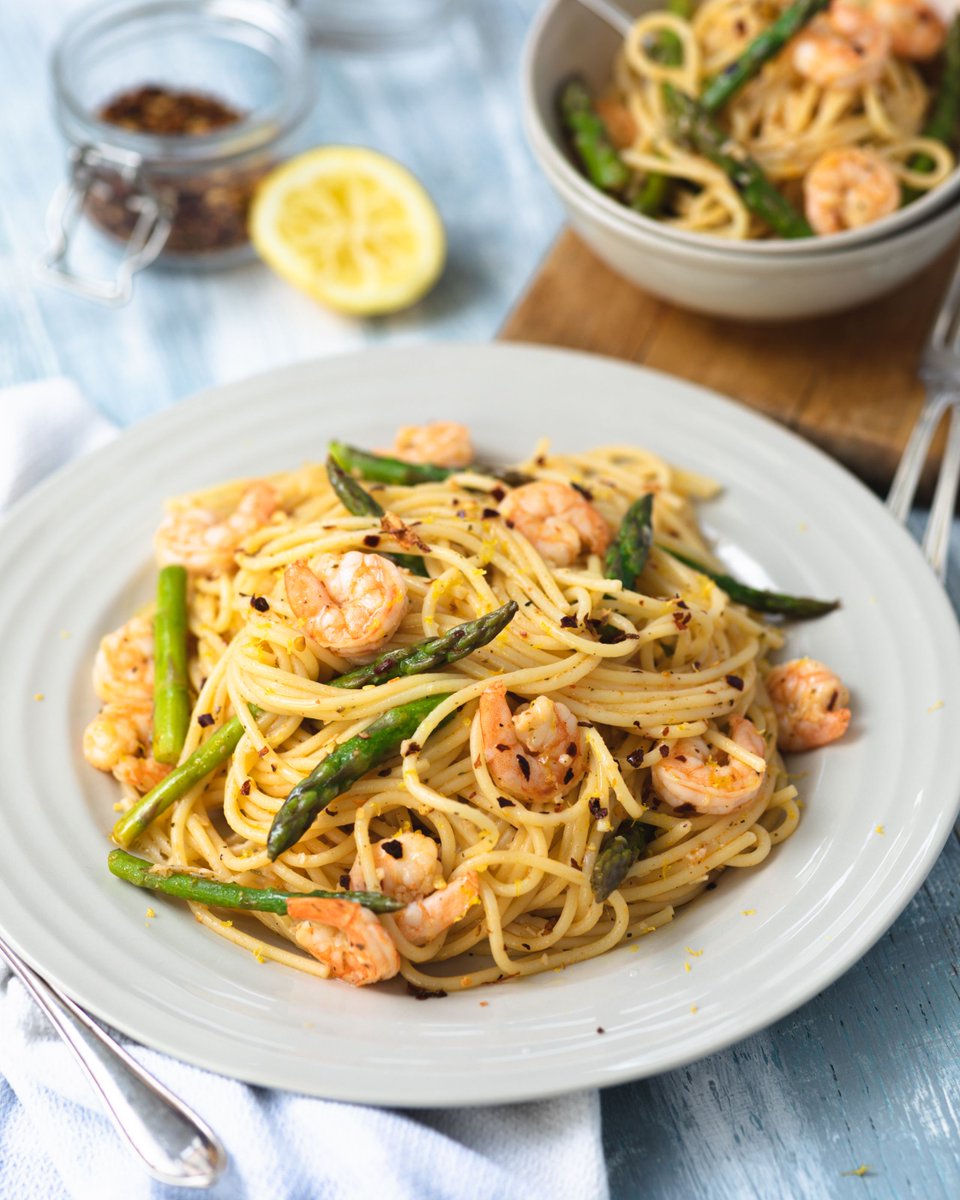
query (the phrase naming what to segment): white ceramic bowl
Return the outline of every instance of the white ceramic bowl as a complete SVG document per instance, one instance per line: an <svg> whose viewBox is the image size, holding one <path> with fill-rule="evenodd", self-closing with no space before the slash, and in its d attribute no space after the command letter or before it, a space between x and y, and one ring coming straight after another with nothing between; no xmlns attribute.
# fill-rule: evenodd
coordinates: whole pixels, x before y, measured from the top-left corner
<svg viewBox="0 0 960 1200"><path fill-rule="evenodd" d="M653 293L685 307L717 315L750 320L785 320L837 311L869 301L899 286L943 253L960 232L960 171L924 198L873 225L827 238L738 242L682 231L631 212L590 185L569 162L555 117L554 102L558 82L577 70L599 89L608 78L619 40L615 32L573 0L551 0L537 19L528 37L523 66L524 119L530 146L582 239L614 270ZM633 7L639 11L657 6L654 0L642 0Z"/></svg>

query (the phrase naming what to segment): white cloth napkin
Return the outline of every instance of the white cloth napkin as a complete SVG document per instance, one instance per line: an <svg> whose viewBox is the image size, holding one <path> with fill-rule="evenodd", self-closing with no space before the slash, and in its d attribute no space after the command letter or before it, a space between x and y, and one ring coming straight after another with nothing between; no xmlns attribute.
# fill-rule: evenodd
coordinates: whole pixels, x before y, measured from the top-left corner
<svg viewBox="0 0 960 1200"><path fill-rule="evenodd" d="M600 1133L600 1107L597 1092L577 1093L556 1100L484 1109L437 1109L415 1113L372 1109L247 1086L131 1044L135 1057L206 1119L226 1144L231 1165L217 1186L205 1194L216 1200L568 1200L605 1200L608 1191ZM18 1200L171 1200L185 1191L152 1182L113 1133L76 1064L17 980L0 967L0 1196ZM6 507L46 475L113 436L116 429L92 410L70 380L56 379L0 391L0 510Z"/></svg>

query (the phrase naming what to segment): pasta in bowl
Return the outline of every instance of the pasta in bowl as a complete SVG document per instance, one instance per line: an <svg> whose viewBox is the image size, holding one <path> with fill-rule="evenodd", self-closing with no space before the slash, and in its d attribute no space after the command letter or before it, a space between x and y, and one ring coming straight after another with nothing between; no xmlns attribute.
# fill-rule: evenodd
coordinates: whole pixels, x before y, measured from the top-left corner
<svg viewBox="0 0 960 1200"><path fill-rule="evenodd" d="M724 573L699 532L694 507L715 485L631 446L559 456L545 445L507 471L472 461L468 430L447 425L403 432L386 457L332 442L328 461L262 479L240 481L174 500L155 537L159 575L156 605L102 640L93 680L103 706L84 737L87 760L116 776L123 790L110 867L129 882L188 900L205 927L267 960L362 986L401 974L417 994L444 992L569 966L657 929L712 885L722 870L755 867L796 828L801 812L778 746L806 750L843 736L850 718L845 687L827 668L806 658L770 666L786 632L766 617L817 618L837 604L748 588Z"/></svg>
<svg viewBox="0 0 960 1200"><path fill-rule="evenodd" d="M573 161L595 187L635 212L678 229L739 241L767 238L796 239L837 234L875 224L944 183L954 170L960 103L960 17L949 28L927 0L668 0L667 8L653 7L632 23L613 62L611 75L595 97L585 79L576 74L561 85L558 96L559 118Z"/></svg>

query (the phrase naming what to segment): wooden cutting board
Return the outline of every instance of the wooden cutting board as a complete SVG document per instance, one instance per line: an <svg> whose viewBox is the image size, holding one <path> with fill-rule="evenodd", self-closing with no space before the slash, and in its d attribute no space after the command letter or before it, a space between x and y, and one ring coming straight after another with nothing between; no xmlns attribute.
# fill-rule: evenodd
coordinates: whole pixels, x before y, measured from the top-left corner
<svg viewBox="0 0 960 1200"><path fill-rule="evenodd" d="M646 365L696 382L736 399L781 422L826 450L878 490L887 489L923 399L922 387L916 375L919 354L944 291L955 256L951 253L892 295L848 313L778 325L746 324L689 313L641 291L602 264L571 231L563 231L499 335L504 339L556 345L599 353ZM928 465L928 483L940 454L936 445Z"/></svg>

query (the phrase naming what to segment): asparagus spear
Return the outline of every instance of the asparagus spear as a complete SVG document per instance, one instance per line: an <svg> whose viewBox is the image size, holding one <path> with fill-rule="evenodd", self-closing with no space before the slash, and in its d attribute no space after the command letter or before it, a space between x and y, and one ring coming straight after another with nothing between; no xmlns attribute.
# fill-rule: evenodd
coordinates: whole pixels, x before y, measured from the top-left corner
<svg viewBox="0 0 960 1200"><path fill-rule="evenodd" d="M510 600L507 604L484 616L458 625L443 635L417 643L413 646L390 649L368 664L359 667L330 681L330 686L342 688L360 688L369 684L378 684L397 677L427 672L457 661L493 640L510 622L518 610L518 604Z"/></svg>
<svg viewBox="0 0 960 1200"><path fill-rule="evenodd" d="M602 902L620 886L633 864L641 856L652 836L651 826L637 820L624 820L614 832L608 833L603 840L591 876L591 885L596 899Z"/></svg>
<svg viewBox="0 0 960 1200"><path fill-rule="evenodd" d="M327 456L326 469L331 486L345 508L353 515L383 517L385 511L375 498L371 495L351 476L339 466L331 454ZM430 577L421 556L401 554L383 554L399 566L409 570L414 574L424 577Z"/></svg>
<svg viewBox="0 0 960 1200"><path fill-rule="evenodd" d="M923 136L940 141L952 148L957 142L957 126L960 119L960 14L951 23L944 50L942 74L938 93L929 118L922 132ZM908 166L912 170L927 174L934 169L935 161L928 155L918 152L909 159ZM905 186L903 190L903 203L910 203L922 194L920 189Z"/></svg>
<svg viewBox="0 0 960 1200"><path fill-rule="evenodd" d="M626 588L633 589L646 564L653 536L652 519L653 493L646 493L633 502L625 515L617 534L607 551L605 562L605 574L608 578L620 580Z"/></svg>
<svg viewBox="0 0 960 1200"><path fill-rule="evenodd" d="M175 764L178 760L186 737L190 716L187 662L187 572L181 565L170 565L162 568L158 575L154 633L153 757L160 763Z"/></svg>
<svg viewBox="0 0 960 1200"><path fill-rule="evenodd" d="M112 837L120 846L127 847L163 812L197 783L218 768L234 750L243 732L243 726L238 716L228 721L182 763L142 797L137 803L116 822L112 831ZM257 718L263 711L256 706L250 705L250 712Z"/></svg>
<svg viewBox="0 0 960 1200"><path fill-rule="evenodd" d="M810 225L766 178L758 164L721 129L715 124L697 102L669 84L663 84L664 94L674 134L717 165L726 173L748 208L768 224L775 233L784 238L808 237L814 235Z"/></svg>
<svg viewBox="0 0 960 1200"><path fill-rule="evenodd" d="M450 694L425 697L394 708L375 720L361 733L335 747L300 784L295 786L274 818L267 839L268 854L272 860L298 841L318 813L370 770L398 752L402 742L411 737L423 719Z"/></svg>
<svg viewBox="0 0 960 1200"><path fill-rule="evenodd" d="M372 662L331 680L329 686L345 688L358 688L370 683L383 683L393 678L425 672L459 660L494 639L516 614L517 604L512 601L486 616L461 624L440 637L426 640L409 647L388 650ZM241 720L235 716L228 721L184 762L137 802L114 826L112 838L122 846L129 846L155 819L194 785L218 768L236 748L243 731ZM256 718L263 711L251 704L250 710Z"/></svg>
<svg viewBox="0 0 960 1200"><path fill-rule="evenodd" d="M336 441L330 444L329 452L335 463L345 472L355 472L362 478L370 481L399 486L410 486L426 482L438 482L465 471L485 475L498 480L510 487L518 487L531 481L531 477L513 469L495 468L483 463L474 463L464 468L445 467L434 464L417 464L373 453Z"/></svg>
<svg viewBox="0 0 960 1200"><path fill-rule="evenodd" d="M737 59L707 83L698 100L702 109L709 113L717 113L748 82L756 76L767 62L779 54L789 40L793 37L818 13L825 10L831 0L797 0L772 23L754 38Z"/></svg>
<svg viewBox="0 0 960 1200"><path fill-rule="evenodd" d="M823 616L839 607L841 601L825 601L756 589L740 582L729 575L711 570L695 560L676 550L660 545L663 550L686 565L710 578L734 601L759 612L789 616L798 619L808 619Z"/></svg>
<svg viewBox="0 0 960 1200"><path fill-rule="evenodd" d="M594 107L588 86L580 76L573 76L560 86L557 104L561 124L584 172L591 183L602 191L615 195L621 194L630 181L630 172L610 140L606 127Z"/></svg>
<svg viewBox="0 0 960 1200"><path fill-rule="evenodd" d="M112 874L135 886L152 890L180 899L215 907L270 912L286 916L288 900L309 897L348 900L377 912L393 912L403 907L402 903L379 892L316 890L304 893L290 893L268 888L263 889L243 886L204 877L189 872L157 870L153 863L116 848L108 854L108 867Z"/></svg>
<svg viewBox="0 0 960 1200"><path fill-rule="evenodd" d="M335 440L329 447L329 455L344 472L355 472L365 479L376 482L399 486L409 486L421 483L442 481L457 473L457 469L428 464L409 463L395 458L374 454Z"/></svg>

